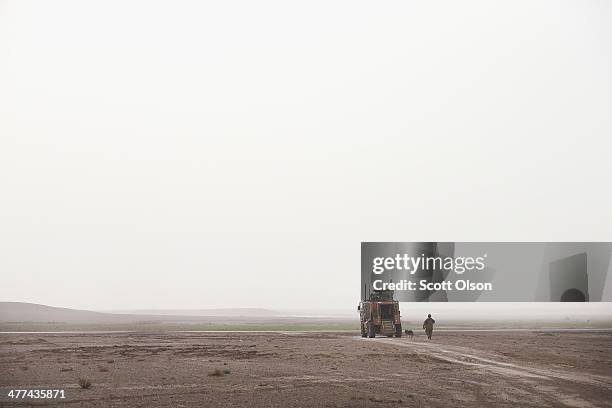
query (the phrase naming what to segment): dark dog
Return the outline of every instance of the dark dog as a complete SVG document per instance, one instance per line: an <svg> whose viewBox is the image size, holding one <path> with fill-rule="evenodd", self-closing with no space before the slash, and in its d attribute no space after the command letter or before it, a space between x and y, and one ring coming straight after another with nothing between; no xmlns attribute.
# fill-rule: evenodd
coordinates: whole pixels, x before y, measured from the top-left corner
<svg viewBox="0 0 612 408"><path fill-rule="evenodd" d="M406 336L410 338L412 340L414 336L414 334L412 330L406 329L405 332Z"/></svg>

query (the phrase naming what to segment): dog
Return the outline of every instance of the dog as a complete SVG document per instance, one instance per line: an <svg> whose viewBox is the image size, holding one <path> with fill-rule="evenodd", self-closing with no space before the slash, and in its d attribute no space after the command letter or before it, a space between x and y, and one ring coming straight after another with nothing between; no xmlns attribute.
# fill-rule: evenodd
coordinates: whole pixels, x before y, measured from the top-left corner
<svg viewBox="0 0 612 408"><path fill-rule="evenodd" d="M406 336L410 338L412 340L414 336L414 332L412 330L406 329L405 332Z"/></svg>

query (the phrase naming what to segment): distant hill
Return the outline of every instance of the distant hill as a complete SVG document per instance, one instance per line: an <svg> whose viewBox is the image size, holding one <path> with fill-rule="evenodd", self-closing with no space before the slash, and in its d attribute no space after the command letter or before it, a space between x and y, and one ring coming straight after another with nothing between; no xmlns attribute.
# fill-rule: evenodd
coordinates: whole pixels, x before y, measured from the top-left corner
<svg viewBox="0 0 612 408"><path fill-rule="evenodd" d="M89 311L55 307L37 304L20 302L0 302L0 322L42 322L46 323L50 322L57 323L108 323L122 321L126 321L124 316Z"/></svg>
<svg viewBox="0 0 612 408"><path fill-rule="evenodd" d="M77 324L118 324L141 323L244 323L271 322L326 322L330 320L336 320L339 318L323 314L319 315L282 312L266 309L255 308L176 310L133 310L106 312L99 312L57 307L21 302L0 302L0 323L54 323Z"/></svg>

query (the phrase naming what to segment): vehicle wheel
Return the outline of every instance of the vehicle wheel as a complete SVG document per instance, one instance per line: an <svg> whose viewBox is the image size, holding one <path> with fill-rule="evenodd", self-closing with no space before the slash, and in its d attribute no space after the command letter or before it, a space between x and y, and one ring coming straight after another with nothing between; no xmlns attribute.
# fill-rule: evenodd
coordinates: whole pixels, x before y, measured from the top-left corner
<svg viewBox="0 0 612 408"><path fill-rule="evenodd" d="M374 338L375 336L375 328L373 323L372 322L368 322L367 327L367 331L369 339L370 338Z"/></svg>
<svg viewBox="0 0 612 408"><path fill-rule="evenodd" d="M361 326L361 337L365 338L366 337L367 337L366 329L364 324L362 321Z"/></svg>
<svg viewBox="0 0 612 408"><path fill-rule="evenodd" d="M399 325L395 325L395 336L399 338L403 337L402 336L402 329L401 324L397 324Z"/></svg>

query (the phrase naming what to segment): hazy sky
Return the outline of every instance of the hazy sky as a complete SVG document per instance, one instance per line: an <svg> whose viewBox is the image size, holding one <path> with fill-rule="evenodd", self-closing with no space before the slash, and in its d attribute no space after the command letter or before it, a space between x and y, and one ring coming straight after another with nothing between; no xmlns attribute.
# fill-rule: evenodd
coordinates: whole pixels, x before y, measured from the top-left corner
<svg viewBox="0 0 612 408"><path fill-rule="evenodd" d="M305 2L231 1L199 2L104 1L0 1L0 299L94 309L232 307L353 307L359 299L360 241L527 240L555 241L612 240L612 138L611 109L612 3L604 1L408 2L313 1Z"/></svg>

